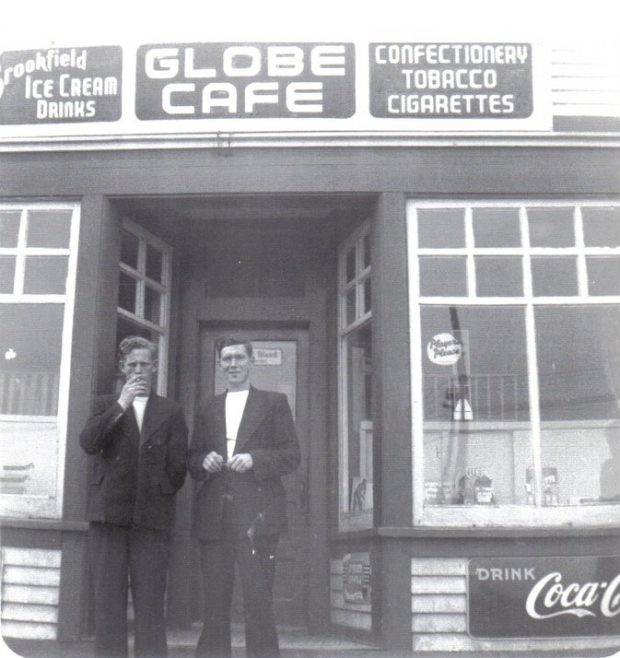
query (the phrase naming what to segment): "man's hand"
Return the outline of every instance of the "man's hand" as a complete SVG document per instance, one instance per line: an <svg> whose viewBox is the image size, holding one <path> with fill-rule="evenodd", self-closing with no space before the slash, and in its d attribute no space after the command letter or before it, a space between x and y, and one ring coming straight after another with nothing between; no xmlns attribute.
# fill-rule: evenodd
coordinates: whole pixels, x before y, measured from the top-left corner
<svg viewBox="0 0 620 658"><path fill-rule="evenodd" d="M209 473L215 473L221 471L223 467L224 463L223 457L219 453L212 451L206 455L202 463L202 467Z"/></svg>
<svg viewBox="0 0 620 658"><path fill-rule="evenodd" d="M227 465L230 470L240 473L250 470L253 466L253 460L251 454L247 453L241 453L235 455L230 459L228 460Z"/></svg>
<svg viewBox="0 0 620 658"><path fill-rule="evenodd" d="M132 404L136 396L144 396L148 395L149 391L147 380L143 376L138 374L131 377L126 381L120 393L118 401L121 407L126 411Z"/></svg>

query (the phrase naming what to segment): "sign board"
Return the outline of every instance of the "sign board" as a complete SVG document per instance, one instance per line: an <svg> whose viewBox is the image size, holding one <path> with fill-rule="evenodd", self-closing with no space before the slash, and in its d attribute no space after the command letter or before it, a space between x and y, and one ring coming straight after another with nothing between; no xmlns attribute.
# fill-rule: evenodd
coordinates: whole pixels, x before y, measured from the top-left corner
<svg viewBox="0 0 620 658"><path fill-rule="evenodd" d="M468 629L471 636L478 638L521 638L620 635L620 556L606 557L583 556L579 557L480 558L469 560L468 579Z"/></svg>
<svg viewBox="0 0 620 658"><path fill-rule="evenodd" d="M253 347L254 365L269 366L281 366L283 362L283 353L281 348L261 348Z"/></svg>
<svg viewBox="0 0 620 658"><path fill-rule="evenodd" d="M355 113L354 52L352 43L194 43L188 44L143 45L137 50L136 116L142 120L164 119L283 118L348 118Z"/></svg>
<svg viewBox="0 0 620 658"><path fill-rule="evenodd" d="M120 46L99 46L84 48L55 48L39 50L9 51L0 54L0 124L28 124L106 122L120 120L122 104L122 50Z"/></svg>
<svg viewBox="0 0 620 658"><path fill-rule="evenodd" d="M371 576L370 553L354 553L352 554L346 554L343 559L343 580L344 602L352 604L370 603L371 591Z"/></svg>
<svg viewBox="0 0 620 658"><path fill-rule="evenodd" d="M533 83L532 46L526 43L417 43L370 43L370 109L373 117L399 119L407 118L426 119L526 119L533 113Z"/></svg>

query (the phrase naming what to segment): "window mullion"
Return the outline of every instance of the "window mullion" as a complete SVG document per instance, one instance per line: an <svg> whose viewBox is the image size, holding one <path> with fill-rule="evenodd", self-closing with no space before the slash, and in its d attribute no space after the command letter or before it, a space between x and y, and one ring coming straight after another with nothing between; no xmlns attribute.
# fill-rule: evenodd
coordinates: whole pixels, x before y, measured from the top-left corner
<svg viewBox="0 0 620 658"><path fill-rule="evenodd" d="M477 291L476 281L475 258L473 253L475 246L475 242L473 226L473 213L471 205L465 208L465 214L464 218L465 224L465 241L467 252L466 261L467 283L467 295L470 299L476 297Z"/></svg>
<svg viewBox="0 0 620 658"><path fill-rule="evenodd" d="M526 316L526 341L528 376L528 384L531 428L532 434L532 444L533 462L535 477L535 495L536 505L540 507L542 503L542 448L541 443L542 437L540 411L540 398L537 355L537 349L535 315L534 303L528 302L525 308Z"/></svg>
<svg viewBox="0 0 620 658"><path fill-rule="evenodd" d="M18 295L23 294L25 273L25 253L27 241L27 230L28 212L25 207L21 213L17 244L14 281L13 294Z"/></svg>
<svg viewBox="0 0 620 658"><path fill-rule="evenodd" d="M574 210L574 227L577 252L577 272L578 292L579 296L584 297L588 295L588 285L587 268L585 250L584 234L583 227L583 218L581 210L581 206L576 206Z"/></svg>

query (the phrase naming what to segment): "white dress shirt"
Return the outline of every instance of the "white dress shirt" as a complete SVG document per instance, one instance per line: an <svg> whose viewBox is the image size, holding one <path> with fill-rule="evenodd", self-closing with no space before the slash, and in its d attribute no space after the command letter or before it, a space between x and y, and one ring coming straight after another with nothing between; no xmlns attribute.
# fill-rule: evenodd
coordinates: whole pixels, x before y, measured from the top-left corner
<svg viewBox="0 0 620 658"><path fill-rule="evenodd" d="M227 450L228 460L233 456L236 445L237 436L245 406L249 394L249 390L241 391L228 391L226 395L225 405L226 423Z"/></svg>
<svg viewBox="0 0 620 658"><path fill-rule="evenodd" d="M140 432L142 431L142 427L145 411L146 405L148 401L148 396L135 396L132 404L136 419Z"/></svg>

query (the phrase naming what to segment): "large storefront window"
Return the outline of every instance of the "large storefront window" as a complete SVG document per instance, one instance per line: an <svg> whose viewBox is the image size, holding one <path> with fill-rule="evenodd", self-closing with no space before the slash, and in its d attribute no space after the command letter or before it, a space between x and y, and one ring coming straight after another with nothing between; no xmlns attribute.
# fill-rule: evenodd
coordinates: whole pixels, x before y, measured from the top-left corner
<svg viewBox="0 0 620 658"><path fill-rule="evenodd" d="M147 338L157 344L159 349L159 366L157 374L156 389L159 394L165 395L167 383L166 372L169 331L169 308L171 277L171 247L135 223L125 219L122 225L117 328L117 344L127 335L139 335Z"/></svg>
<svg viewBox="0 0 620 658"><path fill-rule="evenodd" d="M522 203L424 204L411 202L408 208L414 449L414 522L459 525L525 524L618 523L620 515L620 462L620 208L612 204Z"/></svg>
<svg viewBox="0 0 620 658"><path fill-rule="evenodd" d="M339 324L340 332L339 359L340 473L340 528L345 529L370 527L373 523L373 403L371 270L369 225L366 224L345 242L340 251L339 260Z"/></svg>
<svg viewBox="0 0 620 658"><path fill-rule="evenodd" d="M64 204L1 204L0 212L0 515L13 517L56 518L61 515L65 452L70 353L79 215L77 206Z"/></svg>

